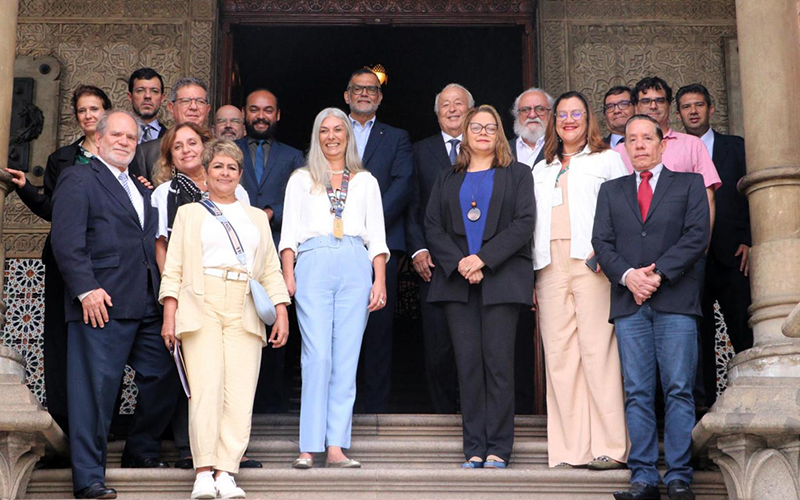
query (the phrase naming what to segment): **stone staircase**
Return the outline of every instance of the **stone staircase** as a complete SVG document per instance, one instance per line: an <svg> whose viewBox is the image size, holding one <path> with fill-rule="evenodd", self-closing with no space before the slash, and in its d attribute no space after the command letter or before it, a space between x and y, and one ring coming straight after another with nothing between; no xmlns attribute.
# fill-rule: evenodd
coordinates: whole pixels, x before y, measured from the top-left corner
<svg viewBox="0 0 800 500"><path fill-rule="evenodd" d="M289 466L298 453L298 417L286 415L256 415L254 422L248 456L264 462L264 470L242 470L236 480L253 499L309 500L412 499L416 500L453 499L610 500L612 491L625 488L629 480L629 471L593 472L586 470L551 470L547 468L546 421L543 417L517 417L515 446L510 469L504 470L459 470L458 465L462 462L460 417L456 415L358 415L354 418L352 447L348 455L364 464L361 470L324 469L321 456L312 470L294 470ZM110 443L107 485L116 488L121 499L189 498L194 472L174 469L161 470L121 469L119 465L123 442ZM24 498L72 498L70 471L65 469L34 470ZM700 500L720 500L728 498L721 474L717 472L697 472L694 487ZM175 449L170 443L165 443L162 456L170 462L176 459Z"/></svg>

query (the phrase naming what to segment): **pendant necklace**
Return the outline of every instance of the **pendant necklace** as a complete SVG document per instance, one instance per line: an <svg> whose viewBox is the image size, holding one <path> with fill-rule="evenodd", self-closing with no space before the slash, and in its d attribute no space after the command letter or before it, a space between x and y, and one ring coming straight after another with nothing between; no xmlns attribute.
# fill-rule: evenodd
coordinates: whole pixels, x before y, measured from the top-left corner
<svg viewBox="0 0 800 500"><path fill-rule="evenodd" d="M472 196L471 207L467 213L467 219L471 221L471 222L475 222L479 220L481 216L481 210L477 207L476 196L481 184L483 180L491 169L487 169L479 180L477 185L473 192Z"/></svg>

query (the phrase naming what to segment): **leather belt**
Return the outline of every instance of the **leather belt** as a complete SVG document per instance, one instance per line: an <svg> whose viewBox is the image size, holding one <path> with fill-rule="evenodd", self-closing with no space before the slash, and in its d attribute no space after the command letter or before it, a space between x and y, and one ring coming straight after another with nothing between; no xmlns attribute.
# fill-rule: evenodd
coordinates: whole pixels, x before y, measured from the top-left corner
<svg viewBox="0 0 800 500"><path fill-rule="evenodd" d="M247 273L214 268L204 268L204 274L221 278L225 280L248 281L249 279Z"/></svg>

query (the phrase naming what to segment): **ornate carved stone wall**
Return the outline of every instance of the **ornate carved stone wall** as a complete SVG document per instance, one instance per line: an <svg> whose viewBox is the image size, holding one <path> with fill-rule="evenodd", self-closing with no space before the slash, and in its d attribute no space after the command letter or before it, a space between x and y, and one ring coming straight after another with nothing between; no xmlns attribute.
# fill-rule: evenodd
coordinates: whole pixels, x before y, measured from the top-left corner
<svg viewBox="0 0 800 500"><path fill-rule="evenodd" d="M699 82L707 86L714 99L716 111L712 118L712 126L724 131L728 131L728 104L725 67L725 39L736 36L735 0L662 0L658 1L624 0L542 0L539 5L539 20L541 47L540 65L543 87L555 96L567 90L578 90L586 94L599 108L604 94L610 86L623 84L631 85L644 76L658 75L665 79L675 91L682 85ZM682 130L676 117L672 117L678 130Z"/></svg>

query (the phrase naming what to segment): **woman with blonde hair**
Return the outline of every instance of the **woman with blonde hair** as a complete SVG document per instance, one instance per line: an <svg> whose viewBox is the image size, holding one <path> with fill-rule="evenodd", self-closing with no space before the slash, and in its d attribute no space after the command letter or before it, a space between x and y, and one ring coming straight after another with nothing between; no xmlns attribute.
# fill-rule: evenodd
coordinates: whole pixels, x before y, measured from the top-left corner
<svg viewBox="0 0 800 500"><path fill-rule="evenodd" d="M356 392L355 380L362 340L369 313L384 308L386 301L385 266L390 254L386 244L382 204L378 182L362 165L357 150L352 126L347 116L337 108L326 108L317 115L313 127L307 165L293 174L287 184L280 247L284 278L290 294L294 295L302 340L302 385L300 427L300 454L293 464L293 468L306 469L313 467L313 455L327 450L326 467L359 468L360 463L347 457L342 450L350 447L352 415Z"/></svg>
<svg viewBox="0 0 800 500"><path fill-rule="evenodd" d="M276 348L285 345L289 332L287 306L290 300L280 269L266 213L237 199L235 194L242 172L243 153L232 141L216 139L210 142L203 151L202 160L208 191L208 201L184 204L177 210L162 278L159 299L164 305L162 336L167 347L173 350L178 343L182 348L191 395L189 402L189 435L196 476L191 498L245 498L245 492L237 486L231 475L237 473L249 439L254 398L263 347L269 342ZM253 278L262 285L275 306L277 318L268 341L264 322L259 318L248 282Z"/></svg>
<svg viewBox="0 0 800 500"><path fill-rule="evenodd" d="M603 141L596 118L586 98L578 92L567 92L556 99L545 137L545 159L534 166L533 175L537 205L534 257L537 306L546 364L549 466L560 468L588 467L597 470L625 468L628 452L621 369L613 327L608 321L610 306L610 284L595 261L591 241L597 197L602 182L628 174L620 157Z"/></svg>
<svg viewBox="0 0 800 500"><path fill-rule="evenodd" d="M531 307L534 276L531 263L531 238L534 230L535 212L533 186L529 166L514 161L504 133L500 116L492 106L482 104L466 113L462 130L464 140L453 169L442 171L433 188L426 213L426 236L435 265L427 301L442 302L453 342L459 380L463 426L464 468L505 468L509 462L514 439L514 350L520 306Z"/></svg>

